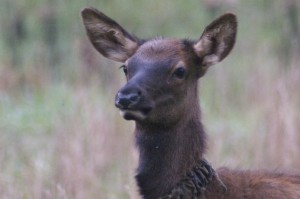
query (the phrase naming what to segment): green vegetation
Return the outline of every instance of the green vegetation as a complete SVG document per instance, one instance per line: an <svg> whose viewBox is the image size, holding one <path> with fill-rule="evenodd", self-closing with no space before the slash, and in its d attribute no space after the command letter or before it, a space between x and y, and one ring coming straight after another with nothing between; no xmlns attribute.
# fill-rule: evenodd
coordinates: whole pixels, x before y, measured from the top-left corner
<svg viewBox="0 0 300 199"><path fill-rule="evenodd" d="M115 199L138 198L133 178L137 157L133 141L133 123L124 121L113 106L114 94L125 80L122 73L118 68L119 64L105 59L94 50L87 39L81 22L80 11L83 7L94 6L113 18L133 33L144 38L159 36L173 37L198 38L206 24L219 15L228 11L236 13L239 20L239 29L237 43L231 55L222 63L211 68L201 82L200 93L204 124L209 135L208 158L215 167L224 166L251 168L283 168L289 170L300 169L300 94L299 90L300 80L300 17L298 1L291 1L292 7L283 1L255 0L251 1L233 0L219 1L207 0L149 1L127 0L78 1L54 0L1 0L0 6L0 199L73 199L92 198Z"/></svg>

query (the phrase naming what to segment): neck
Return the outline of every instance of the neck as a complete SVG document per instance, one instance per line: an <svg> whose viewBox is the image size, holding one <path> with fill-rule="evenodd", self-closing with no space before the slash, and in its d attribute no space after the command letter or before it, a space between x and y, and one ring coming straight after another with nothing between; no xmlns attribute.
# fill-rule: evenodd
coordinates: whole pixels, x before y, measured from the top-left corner
<svg viewBox="0 0 300 199"><path fill-rule="evenodd" d="M140 155L136 179L141 193L145 199L151 199L158 198L159 196L167 194L189 171L201 161L205 148L205 134L200 119L200 110L197 102L196 106L192 114L188 112L179 120L179 122L171 126L163 128L156 128L136 122L136 140Z"/></svg>

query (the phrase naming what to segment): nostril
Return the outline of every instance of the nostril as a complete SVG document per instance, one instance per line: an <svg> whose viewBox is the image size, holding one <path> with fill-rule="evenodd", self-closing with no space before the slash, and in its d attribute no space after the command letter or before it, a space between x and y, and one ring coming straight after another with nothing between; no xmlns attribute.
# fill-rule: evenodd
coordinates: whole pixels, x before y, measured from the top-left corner
<svg viewBox="0 0 300 199"><path fill-rule="evenodd" d="M130 108L130 106L137 104L140 100L140 96L139 92L126 94L120 92L116 94L115 102L116 106L120 108Z"/></svg>
<svg viewBox="0 0 300 199"><path fill-rule="evenodd" d="M116 100L116 105L121 108L128 108L128 107L131 103L129 99L127 98L125 98L121 97L123 98L118 97Z"/></svg>
<svg viewBox="0 0 300 199"><path fill-rule="evenodd" d="M118 92L115 99L115 105L120 108L127 108L130 103L130 102L126 96L127 95L121 94L123 93Z"/></svg>

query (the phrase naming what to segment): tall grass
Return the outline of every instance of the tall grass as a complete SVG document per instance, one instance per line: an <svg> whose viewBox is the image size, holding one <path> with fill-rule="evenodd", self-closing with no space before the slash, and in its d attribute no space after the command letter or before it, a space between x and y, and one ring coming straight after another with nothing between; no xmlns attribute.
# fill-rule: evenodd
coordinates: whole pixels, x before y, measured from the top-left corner
<svg viewBox="0 0 300 199"><path fill-rule="evenodd" d="M124 2L116 0L106 1L63 1L29 0L23 1L5 0L0 2L1 39L0 44L0 198L15 199L35 198L64 199L101 198L105 199L130 198L138 198L134 180L135 167L137 163L137 153L134 146L133 123L125 121L121 118L113 104L114 95L125 80L116 63L107 60L98 54L89 43L85 35L79 14L83 7L93 5L114 18L130 31L145 38L160 35L179 37L198 38L206 24L212 19L213 15L205 1L194 0L190 1L142 1L132 0ZM290 31L283 4L280 0L272 1L228 1L217 7L217 15L227 10L238 14L239 22L239 30L237 43L231 55L223 63L213 67L200 82L200 100L205 128L209 136L209 146L207 158L216 167L222 166L239 167L247 169L258 168L271 169L300 170L300 138L300 72L299 55L291 49L289 54L284 50L288 44L286 33ZM50 48L46 40L44 18L50 8L57 20L57 37L54 45ZM9 43L10 26L17 13L22 16L25 34L24 39ZM57 54L57 60L51 60L53 49Z"/></svg>

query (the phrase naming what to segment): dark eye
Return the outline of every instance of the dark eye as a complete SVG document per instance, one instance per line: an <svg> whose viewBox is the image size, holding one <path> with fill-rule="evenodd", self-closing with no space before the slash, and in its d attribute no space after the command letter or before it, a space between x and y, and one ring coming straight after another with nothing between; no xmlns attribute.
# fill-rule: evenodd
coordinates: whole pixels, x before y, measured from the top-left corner
<svg viewBox="0 0 300 199"><path fill-rule="evenodd" d="M119 68L122 68L125 75L127 75L127 71L128 73L127 68L125 65L123 65Z"/></svg>
<svg viewBox="0 0 300 199"><path fill-rule="evenodd" d="M182 79L184 78L186 73L186 69L182 67L180 67L176 69L173 74L177 77L177 78Z"/></svg>

